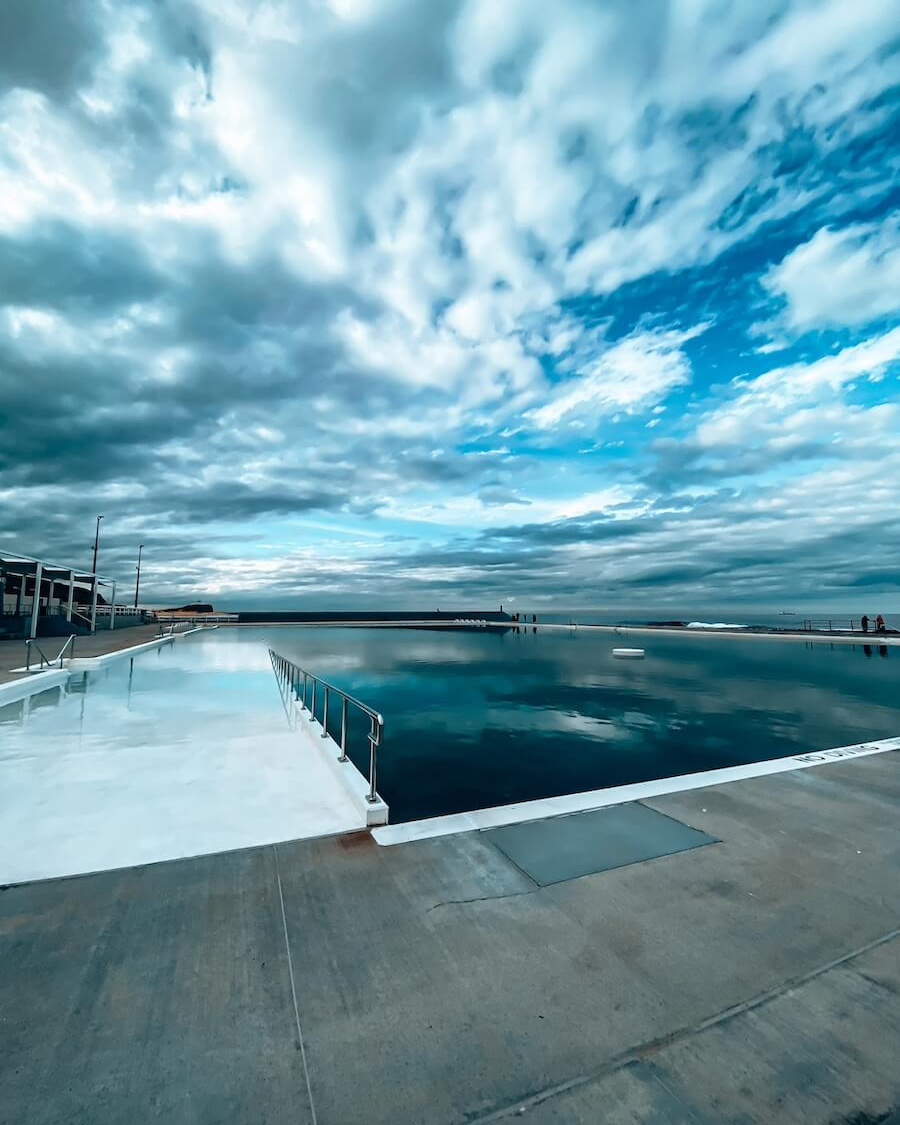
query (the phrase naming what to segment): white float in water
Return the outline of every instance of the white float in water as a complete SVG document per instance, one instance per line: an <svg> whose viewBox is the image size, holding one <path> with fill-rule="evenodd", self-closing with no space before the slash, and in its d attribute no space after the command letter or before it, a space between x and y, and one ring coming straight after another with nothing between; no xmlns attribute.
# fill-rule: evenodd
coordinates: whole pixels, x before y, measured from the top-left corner
<svg viewBox="0 0 900 1125"><path fill-rule="evenodd" d="M614 657L623 658L640 659L645 657L645 650L638 648L615 648L611 651Z"/></svg>

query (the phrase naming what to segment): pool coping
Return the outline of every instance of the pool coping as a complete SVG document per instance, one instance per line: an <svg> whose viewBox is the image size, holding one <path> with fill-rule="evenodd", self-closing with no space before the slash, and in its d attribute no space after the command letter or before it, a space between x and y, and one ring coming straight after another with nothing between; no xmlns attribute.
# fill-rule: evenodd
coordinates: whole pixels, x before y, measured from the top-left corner
<svg viewBox="0 0 900 1125"><path fill-rule="evenodd" d="M32 695L65 684L72 673L66 668L26 675L21 679L8 681L0 684L0 706L19 701Z"/></svg>
<svg viewBox="0 0 900 1125"><path fill-rule="evenodd" d="M713 770L546 798L414 821L396 823L373 829L371 835L380 846L395 846L399 844L567 815L665 795L720 785L725 783L805 769L834 762L900 750L900 736Z"/></svg>
<svg viewBox="0 0 900 1125"><path fill-rule="evenodd" d="M873 647L884 646L900 646L900 635L895 634L859 633L789 632L761 631L748 627L704 628L610 625L572 622L568 624L553 622L539 623L535 625L522 623L519 629L554 630L588 630L613 635L637 635L647 637L703 637L790 642L805 642L817 644L868 645Z"/></svg>

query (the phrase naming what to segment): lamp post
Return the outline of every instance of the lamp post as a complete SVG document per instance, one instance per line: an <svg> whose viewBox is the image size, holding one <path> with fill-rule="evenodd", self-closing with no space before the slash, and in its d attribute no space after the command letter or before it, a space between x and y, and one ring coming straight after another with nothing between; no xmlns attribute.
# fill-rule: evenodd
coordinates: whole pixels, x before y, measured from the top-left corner
<svg viewBox="0 0 900 1125"><path fill-rule="evenodd" d="M100 524L101 520L104 518L103 515L98 515L96 521L95 541L93 551L93 558L92 571L94 575L96 575L97 569L97 560L99 544Z"/></svg>
<svg viewBox="0 0 900 1125"><path fill-rule="evenodd" d="M140 580L141 562L141 558L144 545L140 543L136 571L136 581L134 601L134 608L138 609L138 601Z"/></svg>

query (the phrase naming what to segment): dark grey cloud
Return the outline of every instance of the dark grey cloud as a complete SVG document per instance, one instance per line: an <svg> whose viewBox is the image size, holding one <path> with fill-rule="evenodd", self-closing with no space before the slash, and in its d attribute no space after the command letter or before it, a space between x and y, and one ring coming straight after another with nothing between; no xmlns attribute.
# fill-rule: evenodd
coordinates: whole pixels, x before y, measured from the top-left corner
<svg viewBox="0 0 900 1125"><path fill-rule="evenodd" d="M61 220L38 222L20 235L0 234L0 303L61 310L76 318L109 312L134 302L150 300L167 290L169 283L148 257L147 248L131 236L115 231L89 231Z"/></svg>
<svg viewBox="0 0 900 1125"><path fill-rule="evenodd" d="M102 10L91 0L4 0L0 7L0 87L20 87L44 93L55 98L67 97L90 75L104 48L101 26Z"/></svg>
<svg viewBox="0 0 900 1125"><path fill-rule="evenodd" d="M543 523L534 523L501 528L482 533L482 538L537 546L542 545L562 546L586 542L635 538L645 533L660 529L660 521L640 518L611 519L605 515L589 518L576 518Z"/></svg>

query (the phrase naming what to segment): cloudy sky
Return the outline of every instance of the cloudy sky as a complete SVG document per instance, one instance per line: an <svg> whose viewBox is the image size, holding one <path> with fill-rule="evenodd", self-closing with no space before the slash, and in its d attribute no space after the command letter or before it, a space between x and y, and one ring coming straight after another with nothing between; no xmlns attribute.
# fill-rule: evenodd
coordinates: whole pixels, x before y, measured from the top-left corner
<svg viewBox="0 0 900 1125"><path fill-rule="evenodd" d="M210 598L217 606L474 605L825 605L900 610L900 62L896 0L64 0L1 0L0 18L0 544L65 562L89 563L96 514L105 515L100 569L130 584L138 544L143 542L147 602Z"/></svg>

